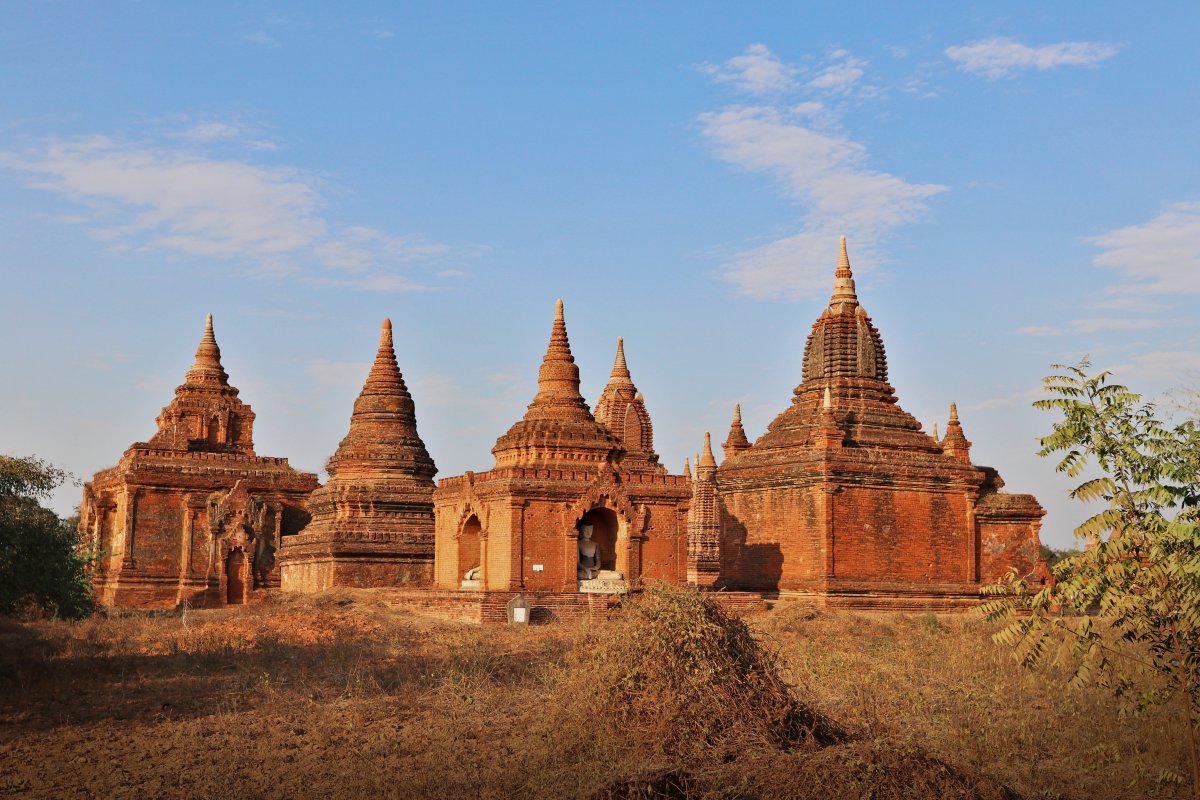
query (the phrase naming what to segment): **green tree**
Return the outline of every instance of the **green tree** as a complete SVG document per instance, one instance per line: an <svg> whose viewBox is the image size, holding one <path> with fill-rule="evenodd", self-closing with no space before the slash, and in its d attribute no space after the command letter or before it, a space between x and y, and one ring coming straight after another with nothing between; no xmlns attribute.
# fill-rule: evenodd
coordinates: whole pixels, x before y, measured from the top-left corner
<svg viewBox="0 0 1200 800"><path fill-rule="evenodd" d="M68 477L64 471L34 457L17 458L0 455L0 614L11 614L31 604L47 613L68 618L77 618L89 615L94 608L90 577L91 555L79 552L76 526L78 519L63 520L39 503Z"/></svg>
<svg viewBox="0 0 1200 800"><path fill-rule="evenodd" d="M1014 647L1016 657L1029 667L1049 658L1073 669L1069 683L1076 688L1093 682L1111 688L1135 710L1175 703L1188 742L1193 796L1200 800L1200 743L1197 736L1200 719L1200 480L1200 430L1193 419L1172 426L1157 419L1155 407L1122 385L1111 383L1108 371L1091 375L1087 359L1076 366L1052 365L1057 372L1042 381L1051 397L1034 402L1036 407L1062 414L1049 435L1041 439L1040 456L1058 456L1057 470L1075 478L1100 472L1077 486L1070 495L1081 501L1103 503L1103 507L1075 530L1087 547L1055 563L1050 581L1036 593L1015 574L987 590L997 596L982 608L990 619L1006 621L994 639Z"/></svg>

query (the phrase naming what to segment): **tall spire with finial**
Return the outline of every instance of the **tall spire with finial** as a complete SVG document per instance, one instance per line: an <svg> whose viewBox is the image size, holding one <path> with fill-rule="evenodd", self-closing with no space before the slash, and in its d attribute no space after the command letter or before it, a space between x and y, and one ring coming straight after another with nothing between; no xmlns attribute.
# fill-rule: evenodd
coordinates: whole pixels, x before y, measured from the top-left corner
<svg viewBox="0 0 1200 800"><path fill-rule="evenodd" d="M391 319L384 318L375 360L354 406L348 433L326 466L331 478L344 477L355 479L407 476L420 483L431 485L437 469L417 431L415 405L399 368L394 349Z"/></svg>
<svg viewBox="0 0 1200 800"><path fill-rule="evenodd" d="M538 374L538 391L524 416L526 420L544 419L563 420L592 420L592 415L579 390L579 371L572 354L565 324L563 300L559 299L556 303L556 310L549 343Z"/></svg>
<svg viewBox="0 0 1200 800"><path fill-rule="evenodd" d="M212 315L207 314L203 334L196 351L193 364L186 372L184 383L176 388L175 396L157 417L157 431L148 443L151 447L174 450L217 452L239 451L253 456L252 428L255 416L251 408L238 398L239 390L229 383L229 377L221 364L221 351L215 338Z"/></svg>
<svg viewBox="0 0 1200 800"><path fill-rule="evenodd" d="M686 456L683 467L683 474L686 479L690 481L692 478L692 472L690 466L690 459Z"/></svg>
<svg viewBox="0 0 1200 800"><path fill-rule="evenodd" d="M189 384L207 384L216 383L222 385L228 385L228 376L221 363L221 352L215 338L212 316L210 312L206 317L205 329L200 342L197 348L193 365L186 374L185 382Z"/></svg>
<svg viewBox="0 0 1200 800"><path fill-rule="evenodd" d="M743 427L740 403L736 403L728 437L722 445L724 456L726 460L737 455L751 446Z"/></svg>
<svg viewBox="0 0 1200 800"><path fill-rule="evenodd" d="M839 305L843 303L857 305L858 301L855 285L848 255L846 238L843 234L840 238L840 248L833 291L830 302L831 306Z"/></svg>
<svg viewBox="0 0 1200 800"><path fill-rule="evenodd" d="M538 391L523 417L498 439L492 451L496 458L496 467L510 467L553 464L617 464L622 454L621 442L610 429L596 420L579 390L579 370L572 355L565 324L563 303L561 299L556 302L555 316L547 349L538 373Z"/></svg>

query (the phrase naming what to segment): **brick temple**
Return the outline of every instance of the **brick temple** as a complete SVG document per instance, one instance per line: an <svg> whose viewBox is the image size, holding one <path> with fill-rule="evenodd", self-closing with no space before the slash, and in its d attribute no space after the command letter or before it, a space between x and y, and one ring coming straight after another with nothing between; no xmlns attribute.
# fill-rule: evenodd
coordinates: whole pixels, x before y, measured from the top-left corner
<svg viewBox="0 0 1200 800"><path fill-rule="evenodd" d="M433 501L435 465L417 431L415 407L395 357L390 319L385 319L374 364L354 405L348 433L326 465L329 481L312 493L307 505L313 520L300 534L289 537L279 555L284 590L318 591L337 586L364 587L429 586L434 578L434 518Z"/></svg>
<svg viewBox="0 0 1200 800"><path fill-rule="evenodd" d="M95 575L98 600L103 604L136 607L172 607L184 604L219 605L243 603L260 591L280 585L274 555L283 536L299 531L307 523L306 500L318 483L315 475L290 468L286 458L256 456L253 445L254 414L224 372L210 314L193 364L171 402L160 412L152 439L129 446L116 466L100 471L84 486L80 526L83 542L102 553Z"/></svg>
<svg viewBox="0 0 1200 800"><path fill-rule="evenodd" d="M557 304L549 344L538 374L538 390L524 416L499 438L492 450L496 465L489 471L442 479L434 495L436 515L436 583L441 589L483 591L611 594L643 580L686 581L689 483L683 476L669 475L654 450L650 417L626 365L623 341L619 341L612 375L593 416L579 389L579 370L571 353L561 299ZM598 577L579 580L580 529L590 524L599 555Z"/></svg>
<svg viewBox="0 0 1200 800"><path fill-rule="evenodd" d="M737 410L726 442L724 462L696 482L710 481L718 501L694 508L696 529L705 558L698 568L713 585L730 589L811 593L843 606L943 607L978 598L980 584L991 582L1014 566L1022 573L1032 573L1040 560L1038 531L1044 511L1032 496L1001 493L1003 482L994 469L972 465L968 443L953 405L944 438L924 434L919 423L901 408L888 380L886 354L881 336L858 299L843 236L831 300L813 326L804 351L801 383L795 389L790 407L778 415L754 444L748 442Z"/></svg>
<svg viewBox="0 0 1200 800"><path fill-rule="evenodd" d="M507 601L520 592L547 618L591 613L650 580L689 584L746 607L780 595L810 596L833 606L948 609L977 603L981 587L1015 567L1022 574L1045 574L1038 550L1042 508L1031 495L1005 493L997 470L972 464L970 446L953 403L945 435L929 434L900 406L889 380L883 339L859 300L843 237L831 297L809 333L791 402L752 443L736 406L719 465L708 432L701 452L676 476L659 463L648 406L632 379L622 338L594 414L582 394L560 299L534 397L522 418L494 443L492 469L443 479L435 486L436 467L418 433L415 405L396 361L390 321L385 319L376 357L351 414L349 431L327 463L327 484L252 450L253 413L227 380L209 318L195 360L149 442L131 445L117 466L100 472L84 488L80 532L105 554L95 577L102 604L138 606L241 603L281 584L288 591L315 592L335 587L386 588L397 601L476 621L502 621Z"/></svg>

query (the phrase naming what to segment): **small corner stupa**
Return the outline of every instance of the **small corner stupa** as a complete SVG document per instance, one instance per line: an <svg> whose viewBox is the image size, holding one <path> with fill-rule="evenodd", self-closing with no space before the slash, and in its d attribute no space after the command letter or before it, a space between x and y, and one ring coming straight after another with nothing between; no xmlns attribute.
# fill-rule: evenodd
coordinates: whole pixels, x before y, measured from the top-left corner
<svg viewBox="0 0 1200 800"><path fill-rule="evenodd" d="M413 399L405 384L395 355L391 322L385 318L374 364L354 405L349 431L325 466L330 479L309 497L310 525L289 540L280 554L283 588L287 591L315 592L334 587L427 587L433 580L434 534L433 495L436 467L418 433Z"/></svg>
<svg viewBox="0 0 1200 800"><path fill-rule="evenodd" d="M101 554L94 578L101 604L140 607L241 604L280 583L274 555L284 537L297 531L307 522L306 497L317 485L316 475L292 469L285 458L256 456L253 445L254 412L241 399L224 371L210 313L193 363L170 403L158 414L156 431L149 441L131 444L115 467L102 470L84 485L80 525L81 538Z"/></svg>
<svg viewBox="0 0 1200 800"><path fill-rule="evenodd" d="M545 603L552 594L561 595L555 602L569 606L582 594L620 592L642 577L682 582L686 579L687 543L686 510L691 487L685 477L666 474L653 450L650 417L629 375L621 341L612 375L594 417L580 391L579 371L569 345L562 301L557 301L549 343L538 372L538 390L523 417L498 439L492 451L496 464L490 471L441 479L434 496L437 519L437 584L439 588L534 593ZM580 552L585 548L599 560L595 570L582 568Z"/></svg>

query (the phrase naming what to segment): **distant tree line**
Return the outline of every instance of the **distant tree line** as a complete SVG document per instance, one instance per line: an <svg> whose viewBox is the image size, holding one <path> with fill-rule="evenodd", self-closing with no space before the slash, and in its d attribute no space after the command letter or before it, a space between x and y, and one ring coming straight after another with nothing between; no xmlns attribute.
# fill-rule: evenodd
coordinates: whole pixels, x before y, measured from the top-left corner
<svg viewBox="0 0 1200 800"><path fill-rule="evenodd" d="M90 569L96 554L80 552L77 531L78 515L63 519L40 503L69 477L66 472L33 456L17 457L0 455L0 615L33 614L75 619L88 616L94 608Z"/></svg>

